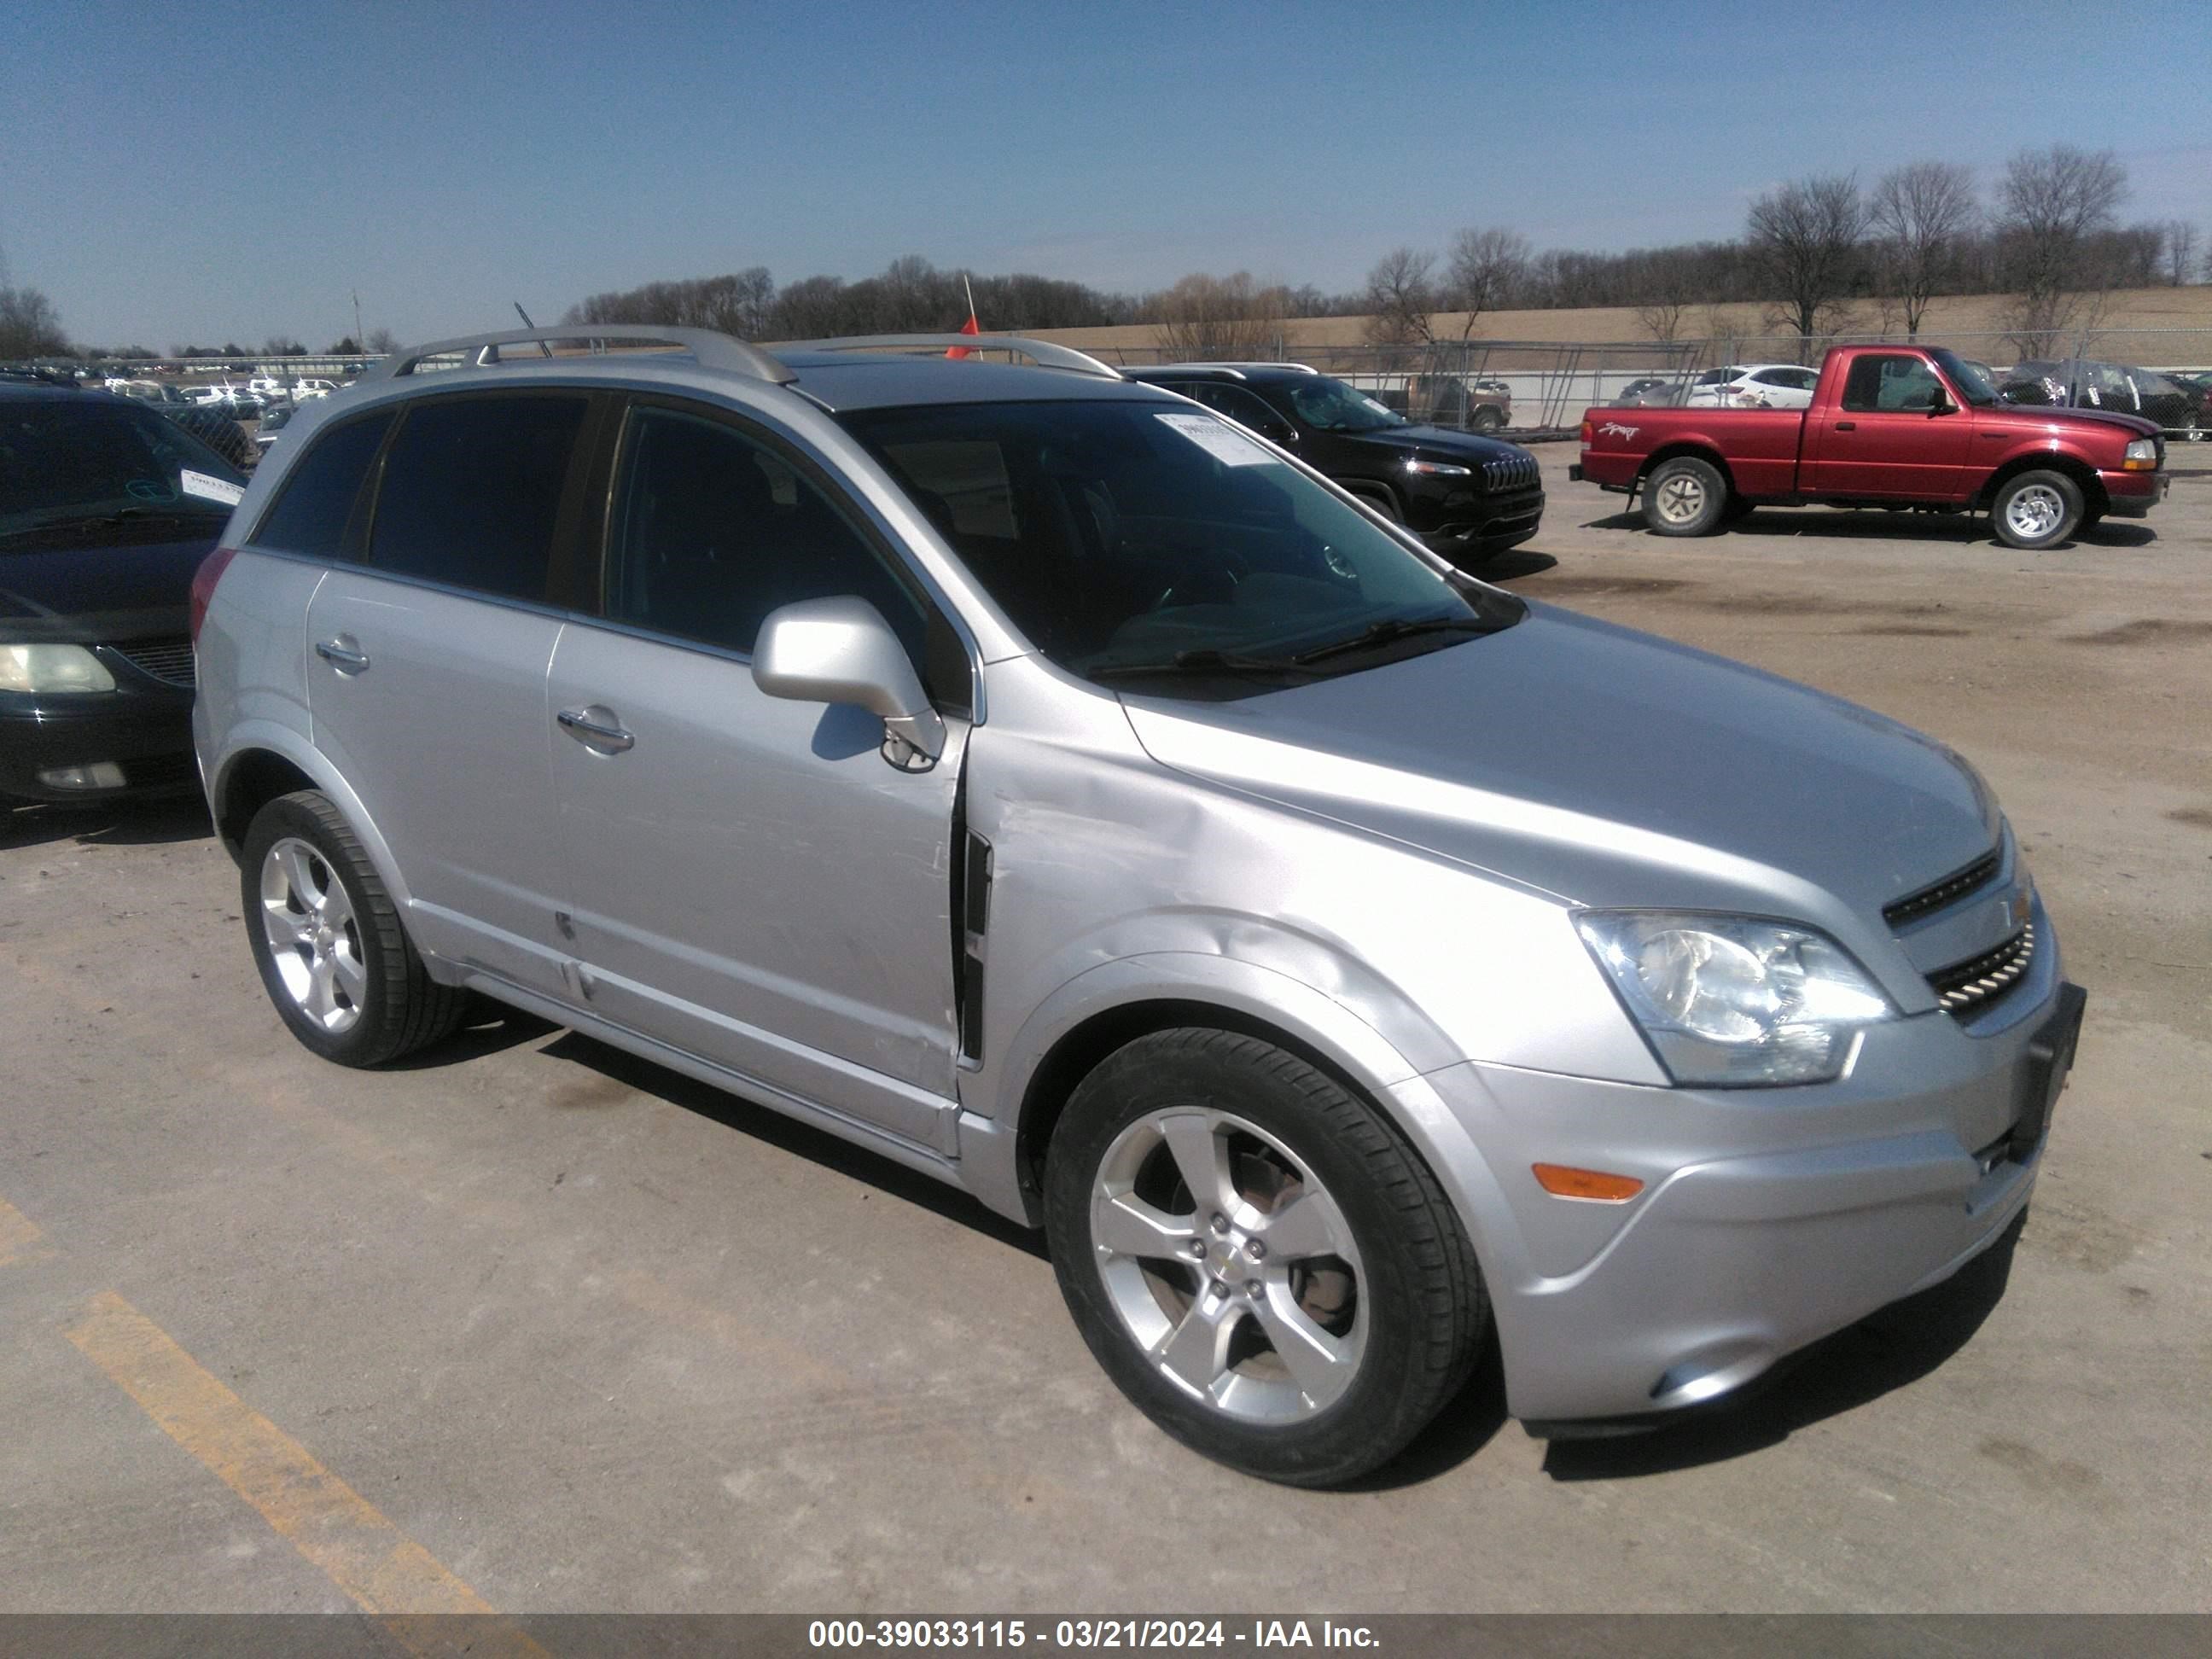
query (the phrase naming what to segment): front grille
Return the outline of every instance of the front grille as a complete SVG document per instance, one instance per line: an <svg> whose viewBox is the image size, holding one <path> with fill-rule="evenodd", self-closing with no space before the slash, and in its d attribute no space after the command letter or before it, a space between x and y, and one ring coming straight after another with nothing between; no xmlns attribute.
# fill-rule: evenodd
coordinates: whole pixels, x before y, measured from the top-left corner
<svg viewBox="0 0 2212 1659"><path fill-rule="evenodd" d="M2036 938L2032 923L1990 952L1927 975L1928 981L1938 996L1940 1008L1955 1015L1967 1010L1978 1010L2004 995L2024 980L2033 957Z"/></svg>
<svg viewBox="0 0 2212 1659"><path fill-rule="evenodd" d="M1908 895L1886 906L1882 913L1885 921L1893 928L1936 911L1978 890L1996 876L2001 865L2000 849L1993 849L1979 860L1930 886Z"/></svg>
<svg viewBox="0 0 2212 1659"><path fill-rule="evenodd" d="M173 685L192 687L196 683L193 647L188 639L141 641L113 647L118 654L149 676Z"/></svg>
<svg viewBox="0 0 2212 1659"><path fill-rule="evenodd" d="M1534 458L1524 454L1485 462L1482 471L1486 491L1494 494L1536 487L1540 481L1539 466Z"/></svg>

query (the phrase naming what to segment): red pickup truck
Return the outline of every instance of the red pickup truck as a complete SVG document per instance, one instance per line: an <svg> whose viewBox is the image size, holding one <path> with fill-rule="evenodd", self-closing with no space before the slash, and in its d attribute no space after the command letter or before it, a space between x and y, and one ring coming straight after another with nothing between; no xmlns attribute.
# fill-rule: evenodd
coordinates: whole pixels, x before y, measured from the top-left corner
<svg viewBox="0 0 2212 1659"><path fill-rule="evenodd" d="M1818 504L1953 513L1989 511L1998 538L2018 549L2048 548L2106 514L2143 517L2166 491L2163 439L2150 421L2101 410L2009 404L1982 370L1946 349L1856 345L1828 351L1809 408L1802 411L1732 407L1591 407L1582 419L1582 457L1569 476L1643 498L1643 517L1654 533L1673 536L1704 535L1759 507Z"/></svg>

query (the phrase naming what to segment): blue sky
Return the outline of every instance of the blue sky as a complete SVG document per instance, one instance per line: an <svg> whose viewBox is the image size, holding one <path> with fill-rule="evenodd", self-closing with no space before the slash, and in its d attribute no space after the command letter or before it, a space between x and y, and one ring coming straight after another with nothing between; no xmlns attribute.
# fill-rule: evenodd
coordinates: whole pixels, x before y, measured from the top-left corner
<svg viewBox="0 0 2212 1659"><path fill-rule="evenodd" d="M1942 156L1995 173L2014 150L2058 142L2118 151L2135 185L2123 219L2190 217L2212 240L2212 0L2144 0L2123 7L1946 0L1915 4L1558 3L1030 3L538 4L12 0L0 12L0 251L9 280L44 289L76 338L154 346L294 333L318 348L362 320L410 340L507 325L517 298L542 322L587 293L765 264L780 283L820 270L859 278L906 252L986 272L1024 270L1138 290L1200 269L1349 289L1392 245L1438 246L1459 226L1505 223L1543 246L1609 249L1738 234L1749 200L1789 177Z"/></svg>

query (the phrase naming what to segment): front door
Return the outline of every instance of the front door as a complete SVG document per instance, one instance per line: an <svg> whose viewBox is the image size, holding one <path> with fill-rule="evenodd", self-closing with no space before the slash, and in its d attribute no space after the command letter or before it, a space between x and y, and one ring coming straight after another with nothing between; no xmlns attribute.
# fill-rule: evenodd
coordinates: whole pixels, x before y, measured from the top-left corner
<svg viewBox="0 0 2212 1659"><path fill-rule="evenodd" d="M547 720L581 996L595 1012L778 1091L949 1152L957 1047L951 902L955 797L967 727L954 708L948 750L930 771L902 772L882 757L882 721L858 708L769 698L752 683L750 654L764 615L797 599L854 594L876 605L922 661L927 604L790 444L708 410L641 398L626 417L614 486L601 620L570 623L552 657Z"/></svg>
<svg viewBox="0 0 2212 1659"><path fill-rule="evenodd" d="M1923 357L1914 354L1869 352L1852 362L1839 403L1808 414L1800 488L1808 495L1958 501L1971 494L1966 469L1972 443L1973 416Z"/></svg>

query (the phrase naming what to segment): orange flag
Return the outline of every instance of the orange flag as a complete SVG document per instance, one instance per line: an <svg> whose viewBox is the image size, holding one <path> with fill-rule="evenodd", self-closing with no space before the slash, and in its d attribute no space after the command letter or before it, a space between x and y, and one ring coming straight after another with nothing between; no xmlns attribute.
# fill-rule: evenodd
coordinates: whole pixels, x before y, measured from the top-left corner
<svg viewBox="0 0 2212 1659"><path fill-rule="evenodd" d="M966 289L970 307L970 316L957 331L963 335L979 336L981 331L972 294L972 286L963 274L963 286ZM952 359L965 359L971 355L970 350L956 345L946 351L945 357Z"/></svg>

